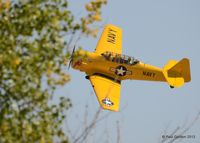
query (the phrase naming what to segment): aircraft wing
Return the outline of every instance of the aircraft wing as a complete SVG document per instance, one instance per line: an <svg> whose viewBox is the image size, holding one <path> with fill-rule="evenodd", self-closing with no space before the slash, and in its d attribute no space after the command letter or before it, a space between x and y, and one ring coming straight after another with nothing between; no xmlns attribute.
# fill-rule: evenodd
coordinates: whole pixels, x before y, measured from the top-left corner
<svg viewBox="0 0 200 143"><path fill-rule="evenodd" d="M120 95L120 87L121 87L120 83L114 80L104 77L97 75L92 75L94 76L90 76L90 81L93 87L97 97L99 103L103 109L111 110L114 111L118 111L119 107Z"/></svg>
<svg viewBox="0 0 200 143"><path fill-rule="evenodd" d="M107 24L109 25L106 25L100 38L96 47L96 52L100 54L105 52L108 51L121 54L122 52L122 30L120 28L113 25Z"/></svg>

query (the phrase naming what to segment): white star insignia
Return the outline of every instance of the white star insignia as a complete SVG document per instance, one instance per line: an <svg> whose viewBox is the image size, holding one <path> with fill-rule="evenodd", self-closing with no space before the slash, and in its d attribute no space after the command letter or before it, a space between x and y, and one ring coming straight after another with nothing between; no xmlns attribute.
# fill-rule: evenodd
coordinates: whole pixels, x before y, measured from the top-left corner
<svg viewBox="0 0 200 143"><path fill-rule="evenodd" d="M101 101L104 103L107 107L108 105L108 107L113 105L114 103L108 98L106 98Z"/></svg>
<svg viewBox="0 0 200 143"><path fill-rule="evenodd" d="M123 70L123 67L120 67L120 69L116 69L117 71L117 75L125 75L123 74L127 71Z"/></svg>

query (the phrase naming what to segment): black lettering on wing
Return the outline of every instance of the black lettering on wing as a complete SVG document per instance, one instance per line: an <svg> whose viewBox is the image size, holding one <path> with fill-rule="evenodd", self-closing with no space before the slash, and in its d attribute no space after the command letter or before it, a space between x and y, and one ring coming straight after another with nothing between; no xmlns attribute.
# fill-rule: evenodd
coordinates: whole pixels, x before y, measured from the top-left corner
<svg viewBox="0 0 200 143"><path fill-rule="evenodd" d="M107 42L114 44L116 43L116 32L118 32L110 28L108 29Z"/></svg>

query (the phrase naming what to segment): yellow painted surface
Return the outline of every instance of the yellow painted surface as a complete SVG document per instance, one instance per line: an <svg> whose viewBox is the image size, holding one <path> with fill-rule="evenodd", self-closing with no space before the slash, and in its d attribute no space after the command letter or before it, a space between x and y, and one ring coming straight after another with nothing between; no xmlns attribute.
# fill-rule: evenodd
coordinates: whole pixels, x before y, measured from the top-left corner
<svg viewBox="0 0 200 143"><path fill-rule="evenodd" d="M95 76L90 76L90 80L95 92L99 103L103 109L111 110L114 111L118 111L119 107L120 95L120 84L110 80L102 77L101 76L97 76L93 75ZM103 102L107 99L108 101L108 105L105 105L107 104ZM112 102L109 106L109 101Z"/></svg>
<svg viewBox="0 0 200 143"><path fill-rule="evenodd" d="M106 51L110 51L112 52L121 54L122 52L122 31L119 27L109 24L107 25L106 25L100 38L96 48L96 53L99 53L100 54Z"/></svg>
<svg viewBox="0 0 200 143"><path fill-rule="evenodd" d="M90 52L81 50L76 53L78 58L74 59L72 63L72 67L78 70L85 72L89 77L89 79L93 87L100 105L104 109L115 111L118 111L119 107L120 95L120 82L123 80L139 80L154 81L167 82L170 86L174 87L178 87L182 86L185 82L189 82L191 80L190 73L190 67L189 60L185 58L180 61L171 60L162 68L157 67L147 64L143 63L139 60L136 64L132 64L125 62L125 55L121 55L122 49L122 33L121 29L115 26L111 25L107 25L104 30L99 41L95 52ZM119 56L120 61L113 57L107 59L104 54L106 52L111 52L116 54L113 54ZM123 59L122 62L120 60Z"/></svg>
<svg viewBox="0 0 200 143"><path fill-rule="evenodd" d="M189 59L188 59L185 58L180 61L179 62L175 61L172 60L168 62L169 63L165 65L163 72L166 79L169 85L176 87L181 87L185 82L189 82L191 79L190 74L190 70Z"/></svg>

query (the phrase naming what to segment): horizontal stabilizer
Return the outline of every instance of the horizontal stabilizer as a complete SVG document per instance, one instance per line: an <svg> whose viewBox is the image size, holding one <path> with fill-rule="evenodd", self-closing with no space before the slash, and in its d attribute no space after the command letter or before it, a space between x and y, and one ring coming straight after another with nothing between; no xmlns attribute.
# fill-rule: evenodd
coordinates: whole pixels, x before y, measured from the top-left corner
<svg viewBox="0 0 200 143"><path fill-rule="evenodd" d="M178 62L173 60L170 61L165 65L164 70L163 72L166 79L170 86L174 87L178 87L182 86L185 82L187 82L191 81L190 70L190 68L189 59L185 58L183 59L182 60Z"/></svg>

